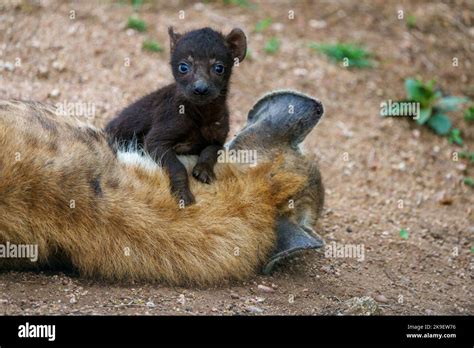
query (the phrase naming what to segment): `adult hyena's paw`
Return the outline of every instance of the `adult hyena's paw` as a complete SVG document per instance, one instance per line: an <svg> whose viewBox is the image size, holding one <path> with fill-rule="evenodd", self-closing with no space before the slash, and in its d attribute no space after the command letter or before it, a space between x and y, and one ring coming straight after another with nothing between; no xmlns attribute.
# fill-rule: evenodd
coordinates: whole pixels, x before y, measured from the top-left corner
<svg viewBox="0 0 474 348"><path fill-rule="evenodd" d="M197 163L193 169L192 173L194 178L204 183L209 184L213 182L216 178L214 173L212 167L205 163Z"/></svg>

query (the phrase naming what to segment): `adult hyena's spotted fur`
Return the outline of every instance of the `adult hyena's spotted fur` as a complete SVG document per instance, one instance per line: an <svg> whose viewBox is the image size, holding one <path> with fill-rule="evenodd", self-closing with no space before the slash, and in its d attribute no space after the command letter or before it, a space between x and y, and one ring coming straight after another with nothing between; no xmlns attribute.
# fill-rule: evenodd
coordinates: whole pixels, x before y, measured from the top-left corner
<svg viewBox="0 0 474 348"><path fill-rule="evenodd" d="M37 268L68 264L85 276L114 280L126 279L163 281L174 284L205 284L216 283L226 279L241 279L255 272L275 246L274 223L278 215L287 214L298 220L304 215L311 218L311 224L319 213L321 197L312 197L321 193L319 172L301 156L292 150L284 151L284 158L276 152L266 151L267 163L262 163L254 168L229 164L218 164L216 168L217 182L211 186L191 181L191 190L196 193L197 204L181 210L170 193L168 179L154 162L135 153L122 153L110 146L103 132L70 117L58 116L49 108L38 103L0 101L0 244L38 244L39 258L35 264L29 260L0 258L0 269ZM292 198L300 202L303 209L287 210L287 203ZM316 183L316 190L308 194L303 194Z"/></svg>

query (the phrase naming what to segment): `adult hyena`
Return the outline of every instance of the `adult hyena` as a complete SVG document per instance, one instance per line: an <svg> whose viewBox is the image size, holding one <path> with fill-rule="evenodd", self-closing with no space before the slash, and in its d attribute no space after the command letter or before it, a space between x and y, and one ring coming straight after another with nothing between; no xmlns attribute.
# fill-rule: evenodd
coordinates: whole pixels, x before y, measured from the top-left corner
<svg viewBox="0 0 474 348"><path fill-rule="evenodd" d="M315 164L300 153L297 146L320 119L324 110L318 101L296 93L283 91L265 96L250 110L247 125L229 145L230 150L248 149L258 151L258 165L221 163L216 166L217 181L212 186L190 181L197 200L195 205L181 209L170 194L168 178L154 161L136 151L121 150L109 145L105 133L73 118L55 115L54 110L38 103L11 101L0 101L0 244L10 243L38 245L39 255L36 264L26 259L0 258L0 269L37 268L66 264L74 267L81 275L110 280L156 280L176 284L207 284L248 277L266 262L273 252L272 262L292 251L301 248L319 246L318 241L307 234L308 227L315 223L323 204L323 190L319 173ZM182 158L189 170L193 163L191 158Z"/></svg>

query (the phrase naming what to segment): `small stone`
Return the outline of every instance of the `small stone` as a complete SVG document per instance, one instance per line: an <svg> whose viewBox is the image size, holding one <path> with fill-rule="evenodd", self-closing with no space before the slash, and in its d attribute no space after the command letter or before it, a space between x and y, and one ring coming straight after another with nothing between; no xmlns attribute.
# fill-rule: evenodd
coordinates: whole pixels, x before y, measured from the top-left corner
<svg viewBox="0 0 474 348"><path fill-rule="evenodd" d="M52 63L52 67L56 70L60 72L64 71L65 69L65 64L63 62L59 61L55 61Z"/></svg>
<svg viewBox="0 0 474 348"><path fill-rule="evenodd" d="M72 295L69 302L72 304L73 304L77 303L77 299L76 299L75 295Z"/></svg>
<svg viewBox="0 0 474 348"><path fill-rule="evenodd" d="M293 69L293 71L294 75L303 77L308 75L308 70L304 68L297 68Z"/></svg>
<svg viewBox="0 0 474 348"><path fill-rule="evenodd" d="M49 74L49 71L47 67L45 66L41 66L38 68L37 75L40 78L48 78Z"/></svg>
<svg viewBox="0 0 474 348"><path fill-rule="evenodd" d="M54 98L56 98L62 93L58 90L60 89L54 89L50 92L49 92L48 96Z"/></svg>
<svg viewBox="0 0 474 348"><path fill-rule="evenodd" d="M240 299L240 297L237 293L233 292L232 291L230 295L232 299Z"/></svg>
<svg viewBox="0 0 474 348"><path fill-rule="evenodd" d="M324 20L320 20L312 19L309 21L309 25L311 28L318 29L326 28L327 24Z"/></svg>
<svg viewBox="0 0 474 348"><path fill-rule="evenodd" d="M444 205L451 205L453 202L453 198L447 195L445 191L441 191L434 195L436 201L441 204Z"/></svg>
<svg viewBox="0 0 474 348"><path fill-rule="evenodd" d="M374 315L380 314L380 310L378 306L376 301L370 297L366 296L364 297L355 297L350 299L345 302L347 309L343 311L343 315Z"/></svg>
<svg viewBox="0 0 474 348"><path fill-rule="evenodd" d="M193 6L196 11L203 11L205 9L205 5L203 3L199 2L197 3L195 3L194 6Z"/></svg>
<svg viewBox="0 0 474 348"><path fill-rule="evenodd" d="M332 273L331 268L330 266L324 265L326 266L322 266L321 269L322 271L329 274Z"/></svg>
<svg viewBox="0 0 474 348"><path fill-rule="evenodd" d="M178 299L177 302L182 305L184 305L186 303L186 299L184 295L185 294L180 294Z"/></svg>
<svg viewBox="0 0 474 348"><path fill-rule="evenodd" d="M263 292L270 293L276 291L272 288L264 285L258 285L258 290L262 291Z"/></svg>
<svg viewBox="0 0 474 348"><path fill-rule="evenodd" d="M5 62L4 65L5 70L9 71L13 71L15 68L14 64L13 64L10 62Z"/></svg>
<svg viewBox="0 0 474 348"><path fill-rule="evenodd" d="M278 31L282 31L284 28L284 24L280 23L273 23L275 24L271 24L273 25L271 26L273 30Z"/></svg>
<svg viewBox="0 0 474 348"><path fill-rule="evenodd" d="M157 306L151 301L150 301L146 303L146 306L149 308L153 308Z"/></svg>
<svg viewBox="0 0 474 348"><path fill-rule="evenodd" d="M248 306L245 308L247 312L254 313L263 313L264 310L258 307L254 306Z"/></svg>
<svg viewBox="0 0 474 348"><path fill-rule="evenodd" d="M375 296L374 300L375 299L378 302L383 303L387 303L388 301L388 299L383 295L382 294Z"/></svg>

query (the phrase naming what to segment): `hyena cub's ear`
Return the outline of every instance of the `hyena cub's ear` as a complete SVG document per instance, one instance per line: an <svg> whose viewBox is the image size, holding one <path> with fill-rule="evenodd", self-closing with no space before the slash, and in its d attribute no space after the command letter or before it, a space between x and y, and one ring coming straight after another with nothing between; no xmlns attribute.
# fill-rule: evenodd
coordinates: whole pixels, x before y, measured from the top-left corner
<svg viewBox="0 0 474 348"><path fill-rule="evenodd" d="M239 62L243 61L246 55L247 46L247 42L246 37L243 31L238 28L234 28L226 37L226 42L228 46L232 53L232 59L238 58Z"/></svg>
<svg viewBox="0 0 474 348"><path fill-rule="evenodd" d="M182 36L183 35L175 32L174 33L174 29L171 25L168 29L168 33L170 38L170 49L171 53L173 53L177 43L181 38Z"/></svg>

